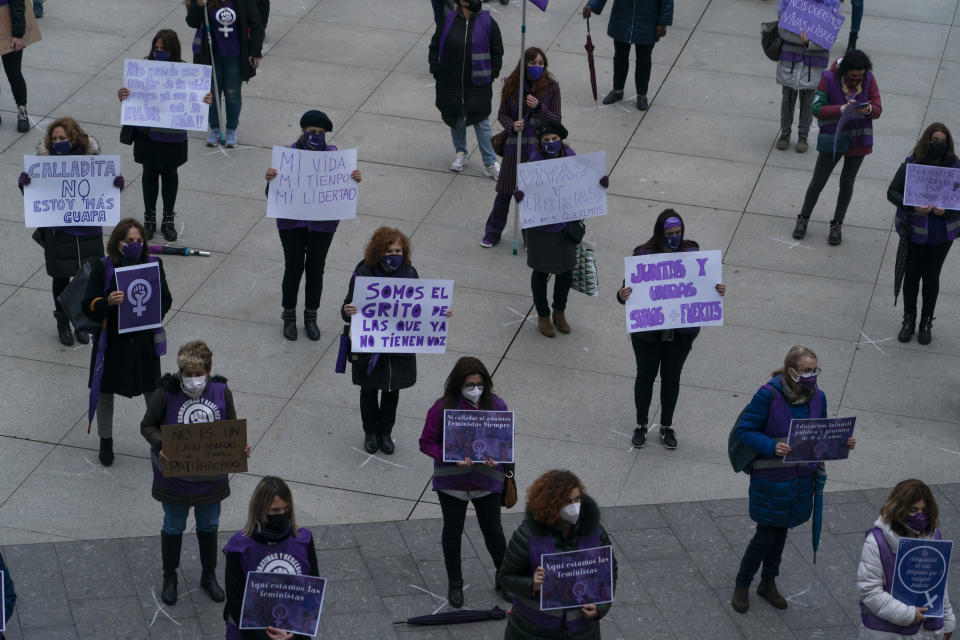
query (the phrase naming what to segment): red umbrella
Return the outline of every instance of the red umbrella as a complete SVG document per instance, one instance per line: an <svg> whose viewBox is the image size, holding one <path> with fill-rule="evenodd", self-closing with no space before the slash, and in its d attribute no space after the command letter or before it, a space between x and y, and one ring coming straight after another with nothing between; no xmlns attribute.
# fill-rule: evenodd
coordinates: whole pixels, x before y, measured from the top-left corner
<svg viewBox="0 0 960 640"><path fill-rule="evenodd" d="M593 52L595 48L592 42L590 31L590 26L589 17L587 17L587 35L585 47L588 58L588 63L590 75L591 87L594 99L596 104L598 98L597 83Z"/></svg>

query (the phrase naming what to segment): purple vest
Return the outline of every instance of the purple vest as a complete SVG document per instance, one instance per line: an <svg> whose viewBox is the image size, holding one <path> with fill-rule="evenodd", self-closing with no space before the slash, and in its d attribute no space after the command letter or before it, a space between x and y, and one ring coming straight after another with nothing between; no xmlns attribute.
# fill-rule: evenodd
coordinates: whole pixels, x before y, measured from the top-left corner
<svg viewBox="0 0 960 640"><path fill-rule="evenodd" d="M764 480L774 482L779 482L810 475L816 467L816 463L799 464L783 463L777 458L760 457L755 463L751 472L751 476ZM771 401L764 433L771 438L785 440L788 435L791 421L794 417L790 410L790 406L781 392L767 383L762 387L771 392ZM818 418L823 410L823 394L818 390L808 404L808 418ZM767 467L764 462L774 460L777 464Z"/></svg>
<svg viewBox="0 0 960 640"><path fill-rule="evenodd" d="M148 127L137 127L145 132L152 141L163 143L180 143L187 142L188 137L186 131L182 130L168 129Z"/></svg>
<svg viewBox="0 0 960 640"><path fill-rule="evenodd" d="M336 231L340 220L324 221L309 221L281 218L277 218L276 222L278 230L301 228L306 228L310 231L326 233L332 233ZM310 150L302 146L299 140L290 146L292 148ZM336 151L337 147L333 145L327 144L323 151Z"/></svg>
<svg viewBox="0 0 960 640"><path fill-rule="evenodd" d="M546 629L564 629L577 634L597 622L584 617L581 608L544 611L539 610L539 599L524 597L513 594L513 609L532 622ZM528 551L531 577L541 563L541 555L556 553L557 551L551 532L544 536L536 535L531 531L528 540ZM578 541L578 550L587 549L601 546L600 535L600 528L598 527L591 532L581 535Z"/></svg>
<svg viewBox="0 0 960 640"><path fill-rule="evenodd" d="M819 119L818 150L830 150L834 147L833 143L834 137L839 136L835 149L840 152L848 152L851 148L872 146L872 119L857 113L853 120L848 122L841 131L837 131L838 119ZM862 89L856 96L847 96L842 86L842 79L837 72L826 70L821 74L827 88L829 104L834 105L843 105L852 97L858 103L869 102L869 88L873 80L872 72L867 71L862 82Z"/></svg>
<svg viewBox="0 0 960 640"><path fill-rule="evenodd" d="M904 220L908 220L911 226L910 241L917 244L923 244L940 243L930 234L930 221L935 214L921 215L914 215L905 211L903 207L898 207L895 217L895 229L899 234ZM946 242L954 241L960 234L960 214L948 210L940 221L945 230ZM906 158L905 163L916 164L915 158L911 155ZM960 168L960 159L954 158L952 168Z"/></svg>
<svg viewBox="0 0 960 640"><path fill-rule="evenodd" d="M456 464L434 460L433 490L486 491L497 494L503 491L505 472L503 464L491 468L481 464L475 464L470 467L461 467ZM493 396L494 403L493 410L500 411L508 410L505 402L497 396ZM457 410L472 410L476 408L462 399Z"/></svg>
<svg viewBox="0 0 960 640"><path fill-rule="evenodd" d="M490 46L491 18L488 11L482 11L470 19L475 21L471 41L471 83L475 86L483 86L493 82L491 51ZM445 23L440 37L439 48L439 60L443 58L445 44L452 25L456 17L456 10L452 10L447 13ZM469 29L469 19L465 28Z"/></svg>
<svg viewBox="0 0 960 640"><path fill-rule="evenodd" d="M524 114L524 128L520 135L522 135L522 151L521 162L528 161L531 155L536 152L540 141L536 136L536 123L532 121L532 111L525 107ZM510 128L506 130L507 135L504 147L504 156L515 156L517 152L517 134ZM507 105L508 113L512 112L511 120L516 120L519 112L516 96L509 96ZM550 110L552 93L548 91L542 102L543 106ZM530 87L524 83L524 95L530 93Z"/></svg>
<svg viewBox="0 0 960 640"><path fill-rule="evenodd" d="M783 42L778 60L791 63L802 63L809 68L816 69L825 69L829 64L829 54L825 51L809 52L805 46L787 42Z"/></svg>
<svg viewBox="0 0 960 640"><path fill-rule="evenodd" d="M943 618L929 618L922 623L918 623L907 626L899 626L874 616L861 601L861 620L864 626L869 629L909 636L917 633L922 625L924 629L932 631L943 629ZM878 547L884 572L884 591L890 595L892 588L892 576L894 571L895 555L890 548L880 528L875 527L866 532L868 536L872 534ZM942 536L938 528L934 535L934 539L940 540Z"/></svg>

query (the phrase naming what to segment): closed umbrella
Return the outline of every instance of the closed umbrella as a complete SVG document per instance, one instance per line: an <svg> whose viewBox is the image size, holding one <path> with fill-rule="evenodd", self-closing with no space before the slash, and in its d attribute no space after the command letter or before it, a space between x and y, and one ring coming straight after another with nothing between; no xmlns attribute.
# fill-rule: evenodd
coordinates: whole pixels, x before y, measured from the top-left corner
<svg viewBox="0 0 960 640"><path fill-rule="evenodd" d="M590 31L590 21L588 16L587 19L587 35L585 47L584 47L587 53L587 57L589 69L591 86L593 96L598 110L598 93L594 57L593 53L595 49L595 47L592 42Z"/></svg>
<svg viewBox="0 0 960 640"><path fill-rule="evenodd" d="M455 624L480 621L505 619L507 612L494 605L494 608L489 610L477 610L461 609L426 615L412 617L402 621L395 622L394 624L406 624L430 626Z"/></svg>
<svg viewBox="0 0 960 640"><path fill-rule="evenodd" d="M823 491L827 476L825 466L822 462L817 465L814 474L814 501L812 519L812 537L813 559L814 565L816 562L816 556L819 546L822 526L823 514Z"/></svg>
<svg viewBox="0 0 960 640"><path fill-rule="evenodd" d="M896 306L897 299L904 278L908 249L912 227L907 217L904 221L900 226L900 235L895 262L894 283L894 305Z"/></svg>

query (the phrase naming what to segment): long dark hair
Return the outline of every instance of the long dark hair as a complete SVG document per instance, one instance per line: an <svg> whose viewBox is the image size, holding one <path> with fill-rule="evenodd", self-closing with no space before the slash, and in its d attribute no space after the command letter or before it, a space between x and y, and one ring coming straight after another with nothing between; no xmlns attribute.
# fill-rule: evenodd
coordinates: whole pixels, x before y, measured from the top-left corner
<svg viewBox="0 0 960 640"><path fill-rule="evenodd" d="M170 53L170 59L174 62L184 62L181 56L181 46L177 32L170 29L161 29L155 35L151 41L151 46L150 51L146 59L149 60L154 60L154 53L155 45L158 40L162 42L165 50Z"/></svg>
<svg viewBox="0 0 960 640"><path fill-rule="evenodd" d="M465 379L469 376L475 374L480 375L483 380L484 389L477 404L479 409L489 410L493 408L493 384L491 376L482 362L474 357L461 357L456 363L447 378L444 387L444 392L442 405L444 409L453 409L457 407L462 397L462 390Z"/></svg>
<svg viewBox="0 0 960 640"><path fill-rule="evenodd" d="M137 220L133 218L124 218L114 228L107 242L107 253L110 259L116 264L120 263L121 255L119 245L123 241L131 227L135 227L139 230L143 247L140 262L145 264L149 259L150 253L147 244L147 236L143 225Z"/></svg>
<svg viewBox="0 0 960 640"><path fill-rule="evenodd" d="M650 253L663 253L669 250L664 241L665 236L664 229L664 224L667 219L671 217L675 217L681 221L681 244L676 251L682 251L692 247L697 247L696 243L685 239L686 226L680 214L671 208L662 211L656 220L653 234L648 241L638 247L637 250L643 250Z"/></svg>
<svg viewBox="0 0 960 640"><path fill-rule="evenodd" d="M944 123L934 122L926 128L916 144L912 152L913 159L918 162L929 159L929 149L933 134L939 132L944 134L947 138L947 151L941 159L941 163L952 163L955 158L954 142L951 133Z"/></svg>
<svg viewBox="0 0 960 640"><path fill-rule="evenodd" d="M553 79L549 72L548 60L544 52L536 47L528 47L523 56L522 70L519 63L504 82L501 96L501 100L516 100L518 94L521 80L525 80L525 68L536 59L538 55L543 59L544 72L539 79L532 84L530 94L534 95L538 100L542 100L545 95L548 85Z"/></svg>

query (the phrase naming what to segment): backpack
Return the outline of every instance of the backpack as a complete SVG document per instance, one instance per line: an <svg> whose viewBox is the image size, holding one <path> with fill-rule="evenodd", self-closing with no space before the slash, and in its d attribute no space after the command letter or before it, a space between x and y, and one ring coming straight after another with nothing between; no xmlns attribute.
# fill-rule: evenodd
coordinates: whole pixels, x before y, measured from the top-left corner
<svg viewBox="0 0 960 640"><path fill-rule="evenodd" d="M754 461L762 455L760 452L748 446L739 439L737 435L737 428L747 408L748 404L738 415L728 435L728 457L733 470L737 472L751 473ZM772 392L777 392L770 386L766 384L762 386L769 389Z"/></svg>
<svg viewBox="0 0 960 640"><path fill-rule="evenodd" d="M783 41L779 33L778 28L779 21L761 22L761 39L763 51L767 58L773 61L779 61L780 52Z"/></svg>

